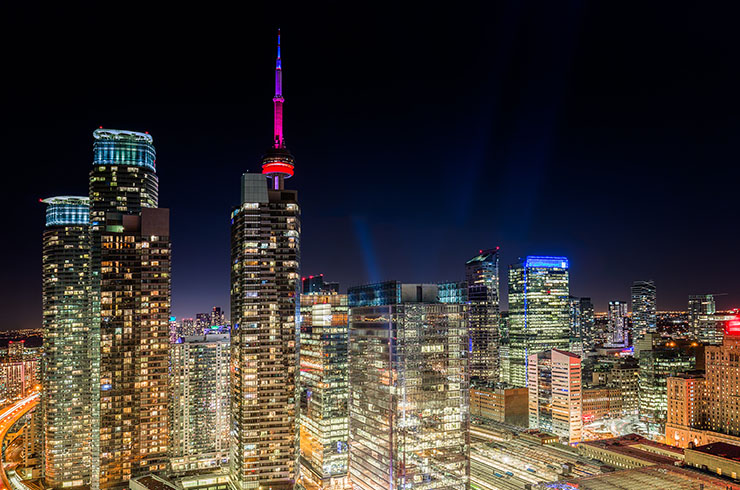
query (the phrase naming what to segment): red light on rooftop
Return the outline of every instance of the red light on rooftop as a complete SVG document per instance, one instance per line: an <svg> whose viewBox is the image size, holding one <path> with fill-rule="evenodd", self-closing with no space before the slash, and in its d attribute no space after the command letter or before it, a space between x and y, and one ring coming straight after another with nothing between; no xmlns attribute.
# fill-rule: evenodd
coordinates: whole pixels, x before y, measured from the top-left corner
<svg viewBox="0 0 740 490"><path fill-rule="evenodd" d="M102 124L100 127L99 125L99 129L103 129L103 128Z"/></svg>
<svg viewBox="0 0 740 490"><path fill-rule="evenodd" d="M725 335L734 336L740 336L740 317L736 317L726 322L725 327Z"/></svg>

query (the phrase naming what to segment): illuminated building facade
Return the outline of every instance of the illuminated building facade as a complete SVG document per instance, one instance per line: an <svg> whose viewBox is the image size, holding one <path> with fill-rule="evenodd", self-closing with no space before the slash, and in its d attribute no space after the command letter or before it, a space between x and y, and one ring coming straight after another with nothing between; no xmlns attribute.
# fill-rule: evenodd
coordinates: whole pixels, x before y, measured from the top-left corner
<svg viewBox="0 0 740 490"><path fill-rule="evenodd" d="M467 356L468 339L464 305L439 303L437 285L405 284L392 281L350 289L349 350L349 470L351 483L357 490L415 489L467 489L469 484L469 424ZM380 298L386 298L385 304L379 303Z"/></svg>
<svg viewBox="0 0 740 490"><path fill-rule="evenodd" d="M716 311L716 307L714 295L710 294L704 294L702 295L690 295L688 305L688 315L689 327L696 339L705 344L717 345L721 345L723 335L722 324L718 325L714 318Z"/></svg>
<svg viewBox="0 0 740 490"><path fill-rule="evenodd" d="M657 332L656 288L654 281L634 281L631 290L632 314L632 325L633 339L643 335L648 332Z"/></svg>
<svg viewBox="0 0 740 490"><path fill-rule="evenodd" d="M490 385L498 382L500 374L499 351L500 344L499 331L499 248L485 250L481 250L479 254L467 261L465 265L466 274L470 347L470 381L472 385L477 386Z"/></svg>
<svg viewBox="0 0 740 490"><path fill-rule="evenodd" d="M628 330L629 322L627 308L627 303L623 301L610 301L608 305L607 320L608 318L609 347L626 347L629 343L629 334Z"/></svg>
<svg viewBox="0 0 740 490"><path fill-rule="evenodd" d="M595 336L596 338L594 315L594 307L590 297L581 297L579 300L578 312L580 316L580 327L584 350L589 350L594 348L595 344Z"/></svg>
<svg viewBox="0 0 740 490"><path fill-rule="evenodd" d="M609 357L601 360L594 367L592 374L592 383L597 386L604 385L609 388L618 390L621 394L621 402L623 413L629 415L637 414L639 403L639 363L634 357L618 358Z"/></svg>
<svg viewBox="0 0 740 490"><path fill-rule="evenodd" d="M564 257L551 257L530 256L509 267L509 382L514 386L527 387L527 363L530 355L554 349L567 350L570 343L569 278L568 260Z"/></svg>
<svg viewBox="0 0 740 490"><path fill-rule="evenodd" d="M172 471L177 473L217 469L227 462L229 450L230 404L229 375L230 359L229 355L230 341L228 334L207 334L180 338L170 348L170 459Z"/></svg>
<svg viewBox="0 0 740 490"><path fill-rule="evenodd" d="M480 423L485 426L486 420L514 425L522 427L528 427L528 388L509 388L500 385L493 387L470 388L470 416L483 419Z"/></svg>
<svg viewBox="0 0 740 490"><path fill-rule="evenodd" d="M90 351L93 358L91 376L95 388L92 392L93 425L92 430L92 488L121 488L132 478L142 474L164 470L167 466L168 436L168 381L170 298L170 260L169 209L158 209L158 181L155 170L155 153L152 137L147 133L102 129L95 130L94 161L90 175L91 315Z"/></svg>
<svg viewBox="0 0 740 490"><path fill-rule="evenodd" d="M440 302L451 304L466 304L468 301L468 284L463 280L462 282L444 282L438 284L438 298Z"/></svg>
<svg viewBox="0 0 740 490"><path fill-rule="evenodd" d="M91 361L88 348L90 340L89 293L90 256L88 222L89 212L88 197L51 197L43 201L47 206L46 225L43 237L43 283L42 288L44 343L43 384L40 415L43 429L43 476L46 486L53 488L81 487L91 484L91 387L90 383ZM16 346L24 346L24 342L15 342L9 348L9 358L18 360L17 364L24 368L22 349L19 353ZM25 373L22 377L25 385Z"/></svg>
<svg viewBox="0 0 740 490"><path fill-rule="evenodd" d="M11 362L23 360L25 351L25 340L13 341L12 340L8 342L8 351L7 360ZM87 198L81 197L66 197L62 198L51 198L54 199L62 199L71 200L75 203L67 206L78 206L79 202L78 199L87 200ZM51 205L50 199L46 199L44 202ZM60 204L56 204L59 206L64 206Z"/></svg>
<svg viewBox="0 0 740 490"><path fill-rule="evenodd" d="M696 357L694 353L682 349L673 341L664 343L651 341L645 343L645 347L639 350L639 415L650 424L655 424L661 432L665 423L667 414L667 378L696 368ZM645 339L649 340L654 334L647 333ZM651 343L653 347L648 347Z"/></svg>
<svg viewBox="0 0 740 490"><path fill-rule="evenodd" d="M581 358L569 352L552 349L548 351L531 354L528 359L529 381L529 429L538 429L553 433L558 436L566 443L576 443L581 441L582 419Z"/></svg>
<svg viewBox="0 0 740 490"><path fill-rule="evenodd" d="M299 261L300 214L296 191L284 189L284 180L293 174L294 161L284 142L282 127L282 78L279 41L274 106L275 127L273 144L262 159L263 174L244 173L242 177L241 204L231 213L231 313L232 317L231 394L231 446L229 462L229 477L232 487L237 490L257 488L292 489L296 478L295 464L298 444L296 410L298 352L297 347L297 333L298 295L300 290Z"/></svg>
<svg viewBox="0 0 740 490"><path fill-rule="evenodd" d="M300 373L299 378L299 427L300 447L298 461L300 483L308 489L349 488L347 479L348 457L348 379L347 322L348 306L347 295L337 293L336 283L329 283L301 295L300 353L299 358Z"/></svg>
<svg viewBox="0 0 740 490"><path fill-rule="evenodd" d="M698 445L720 442L727 442L740 446L740 406L737 402L740 392L740 315L736 315L725 323L725 336L722 346L707 346L705 352L705 376L677 376L668 380L668 419L666 423L666 441L686 448L691 443Z"/></svg>

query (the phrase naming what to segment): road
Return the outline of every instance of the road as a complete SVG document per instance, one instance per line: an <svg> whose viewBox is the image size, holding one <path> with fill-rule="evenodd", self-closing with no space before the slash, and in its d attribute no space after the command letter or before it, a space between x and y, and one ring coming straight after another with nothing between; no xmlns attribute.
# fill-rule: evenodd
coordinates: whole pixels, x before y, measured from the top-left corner
<svg viewBox="0 0 740 490"><path fill-rule="evenodd" d="M22 399L1 411L0 412L0 445L2 444L10 428L23 416L36 406L39 401L39 394L35 393ZM5 471L5 466L4 456L0 461L0 490L20 490L25 488L18 477L14 475L13 481L12 485Z"/></svg>

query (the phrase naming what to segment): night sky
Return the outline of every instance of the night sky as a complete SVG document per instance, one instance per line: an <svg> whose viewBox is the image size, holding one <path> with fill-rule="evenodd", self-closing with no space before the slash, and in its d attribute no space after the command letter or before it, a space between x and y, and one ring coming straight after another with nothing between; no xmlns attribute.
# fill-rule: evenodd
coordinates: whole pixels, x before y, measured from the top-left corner
<svg viewBox="0 0 740 490"><path fill-rule="evenodd" d="M155 11L146 3L56 7L8 14L12 24L2 72L11 86L3 91L3 228L0 296L3 330L41 326L41 240L45 207L37 199L57 195L85 195L92 158L92 131L98 127L150 131L156 145L161 207L170 207L173 255L173 314L181 317L229 304L229 212L238 203L241 172L260 170L260 156L271 142L275 30L282 27L286 142L296 158L296 175L286 186L298 189L302 212L302 274L322 274L344 287L388 278L420 283L463 279L463 263L481 248L501 246L501 276L518 257L534 253L570 257L572 295L593 297L598 311L610 300L628 300L632 280L655 279L659 309L685 309L689 293L728 293L718 299L718 308L740 307L739 145L740 119L737 12L700 2L691 7L672 2L509 2L490 4L448 3L445 10L434 10L429 2L411 6L345 3L310 9L273 1L270 10L231 11L200 2L198 10Z"/></svg>

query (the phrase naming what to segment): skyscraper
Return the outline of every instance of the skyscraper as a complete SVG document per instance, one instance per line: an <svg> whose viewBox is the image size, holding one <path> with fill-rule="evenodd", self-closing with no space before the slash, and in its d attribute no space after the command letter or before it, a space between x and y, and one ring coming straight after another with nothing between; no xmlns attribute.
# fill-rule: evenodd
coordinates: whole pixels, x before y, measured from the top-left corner
<svg viewBox="0 0 740 490"><path fill-rule="evenodd" d="M656 290L654 281L635 281L632 286L631 290L632 312L632 321L633 343L635 338L643 335L647 332L653 332L657 331L656 303Z"/></svg>
<svg viewBox="0 0 740 490"><path fill-rule="evenodd" d="M590 297L580 297L579 302L580 321L584 350L588 350L593 348L595 344L595 335L594 308Z"/></svg>
<svg viewBox="0 0 740 490"><path fill-rule="evenodd" d="M609 345L615 347L624 347L628 345L629 341L628 327L629 323L627 308L627 303L623 301L609 301L607 315L608 323Z"/></svg>
<svg viewBox="0 0 740 490"><path fill-rule="evenodd" d="M92 392L93 422L93 488L121 487L132 477L151 472L164 470L167 464L168 430L167 370L168 366L170 302L170 262L169 209L158 209L158 181L155 171L155 153L152 137L144 132L101 129L95 131L94 160L90 180L91 290L91 331L92 379L95 387Z"/></svg>
<svg viewBox="0 0 740 490"><path fill-rule="evenodd" d="M45 230L43 236L43 317L44 337L43 390L41 396L41 412L43 432L43 476L46 486L53 488L69 488L89 485L91 474L91 390L90 381L91 361L88 350L90 329L89 306L89 275L90 259L88 221L89 213L88 198L64 196L45 199L47 205ZM19 364L23 367L22 355Z"/></svg>
<svg viewBox="0 0 740 490"><path fill-rule="evenodd" d="M171 348L170 458L171 468L174 472L191 472L195 470L212 470L224 464L228 457L229 451L230 404L229 375L229 351L230 343L228 334L207 334L180 338Z"/></svg>
<svg viewBox="0 0 740 490"><path fill-rule="evenodd" d="M307 489L339 489L347 487L348 447L347 443L348 431L348 382L347 321L348 308L347 295L337 293L336 283L329 283L323 288L302 294L300 298L301 310L300 339L299 415L300 449L298 458L300 483Z"/></svg>
<svg viewBox="0 0 740 490"><path fill-rule="evenodd" d="M529 355L553 349L568 350L570 335L569 287L568 258L562 257L529 256L509 268L509 344L510 383L516 386L527 386L527 364Z"/></svg>
<svg viewBox="0 0 740 490"><path fill-rule="evenodd" d="M474 385L485 385L499 382L500 369L499 356L500 339L499 330L499 248L482 250L478 254L465 263L466 274L470 343L471 352L470 357L470 382Z"/></svg>
<svg viewBox="0 0 740 490"><path fill-rule="evenodd" d="M231 383L231 445L229 478L233 487L238 490L257 488L292 489L294 484L297 441L296 421L297 333L296 317L298 312L300 215L296 191L284 189L284 180L293 175L294 161L284 142L282 126L282 78L279 37L275 75L274 120L273 144L262 158L262 174L245 173L242 177L241 204L231 213L231 306L232 328Z"/></svg>
<svg viewBox="0 0 740 490"><path fill-rule="evenodd" d="M411 489L415 488L457 490L468 489L469 480L468 436L469 416L467 361L468 338L465 305L439 303L437 285L425 284L406 284L391 281L350 289L349 353L349 444L350 448L349 465L350 478L355 490Z"/></svg>
<svg viewBox="0 0 740 490"><path fill-rule="evenodd" d="M581 442L582 416L581 361L580 357L570 352L552 349L547 351L531 354L528 359L529 381L529 427L548 431L558 435L566 444Z"/></svg>

